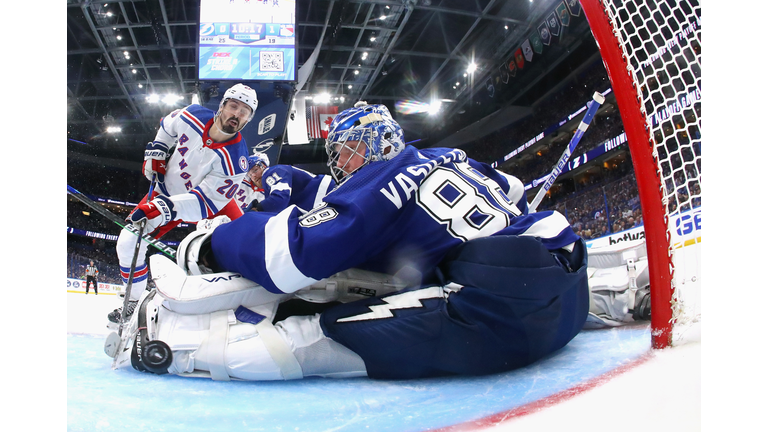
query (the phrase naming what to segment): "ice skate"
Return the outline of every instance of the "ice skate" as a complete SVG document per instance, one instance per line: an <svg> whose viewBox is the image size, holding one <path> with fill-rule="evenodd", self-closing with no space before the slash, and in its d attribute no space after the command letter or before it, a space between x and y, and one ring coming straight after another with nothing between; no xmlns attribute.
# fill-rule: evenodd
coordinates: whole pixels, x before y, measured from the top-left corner
<svg viewBox="0 0 768 432"><path fill-rule="evenodd" d="M118 307L108 314L108 322L107 327L113 330L117 330L120 323L121 316L123 307ZM126 320L129 320L133 313L139 301L129 301L127 306L126 313Z"/></svg>

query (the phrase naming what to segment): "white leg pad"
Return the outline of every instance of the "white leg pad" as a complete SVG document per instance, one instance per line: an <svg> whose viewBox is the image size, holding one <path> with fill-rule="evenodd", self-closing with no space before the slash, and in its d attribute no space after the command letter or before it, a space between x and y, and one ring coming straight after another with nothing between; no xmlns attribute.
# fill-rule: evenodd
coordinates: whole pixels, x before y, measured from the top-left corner
<svg viewBox="0 0 768 432"><path fill-rule="evenodd" d="M615 326L633 322L632 310L635 305L635 295L638 288L642 288L650 284L647 259L644 240L640 240L631 243L614 245L589 251L588 281L591 293L590 304L590 317L587 327Z"/></svg>
<svg viewBox="0 0 768 432"><path fill-rule="evenodd" d="M232 310L218 311L211 314L185 315L161 308L158 318L159 325L158 338L168 344L173 352L173 363L169 369L169 373L192 377L205 377L220 381L239 380L257 380L262 381L296 379L303 377L301 368L292 352L291 348L267 319L256 325L237 321Z"/></svg>
<svg viewBox="0 0 768 432"><path fill-rule="evenodd" d="M608 268L620 266L625 264L630 257L636 261L647 259L647 252L644 239L622 242L611 245L598 248L588 248L588 267L593 268Z"/></svg>
<svg viewBox="0 0 768 432"><path fill-rule="evenodd" d="M346 378L368 376L364 361L354 352L337 342L325 336L320 326L320 314L312 316L293 316L277 323L275 327L280 333L283 339L289 343L293 352L301 367L305 377Z"/></svg>
<svg viewBox="0 0 768 432"><path fill-rule="evenodd" d="M203 275L189 276L171 260L164 256L158 254L150 257L150 263L158 293L164 300L163 305L172 311L184 314L199 314L210 313L221 310L236 309L239 305L256 310L271 319L274 315L274 311L281 300L288 298L290 294L275 294L268 291L256 283L245 278L241 274L228 272Z"/></svg>
<svg viewBox="0 0 768 432"><path fill-rule="evenodd" d="M210 372L212 380L223 381L229 381L230 377L226 367L225 356L226 351L229 340L229 333L230 325L235 324L236 320L232 310L218 311L211 314L210 321L210 327L208 336L199 347L195 355L196 362L201 363L196 367L200 368L203 363L208 367L204 367Z"/></svg>

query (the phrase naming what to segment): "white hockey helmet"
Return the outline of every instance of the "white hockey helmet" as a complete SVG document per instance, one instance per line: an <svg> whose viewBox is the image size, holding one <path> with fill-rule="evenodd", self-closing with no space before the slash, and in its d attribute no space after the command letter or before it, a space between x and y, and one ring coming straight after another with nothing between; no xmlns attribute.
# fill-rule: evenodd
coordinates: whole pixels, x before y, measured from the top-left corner
<svg viewBox="0 0 768 432"><path fill-rule="evenodd" d="M257 94L253 89L243 84L238 83L226 90L219 104L219 110L217 114L220 113L227 100L234 99L241 101L251 108L251 113L247 121L250 122L254 117L258 104Z"/></svg>

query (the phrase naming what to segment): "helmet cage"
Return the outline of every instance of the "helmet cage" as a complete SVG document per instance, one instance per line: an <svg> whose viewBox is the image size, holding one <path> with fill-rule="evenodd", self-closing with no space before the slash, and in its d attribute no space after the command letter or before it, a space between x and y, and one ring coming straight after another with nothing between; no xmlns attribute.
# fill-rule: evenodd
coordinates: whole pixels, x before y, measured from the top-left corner
<svg viewBox="0 0 768 432"><path fill-rule="evenodd" d="M343 179L347 178L372 160L373 150L372 152L374 130L369 127L361 128L357 128L339 131L330 133L326 142L326 151L328 155L328 164L332 176L337 183L341 183ZM353 160L354 153L359 154L364 159L362 164L355 168L347 168ZM340 159L344 164L339 166ZM358 143L356 145L348 144L354 142Z"/></svg>

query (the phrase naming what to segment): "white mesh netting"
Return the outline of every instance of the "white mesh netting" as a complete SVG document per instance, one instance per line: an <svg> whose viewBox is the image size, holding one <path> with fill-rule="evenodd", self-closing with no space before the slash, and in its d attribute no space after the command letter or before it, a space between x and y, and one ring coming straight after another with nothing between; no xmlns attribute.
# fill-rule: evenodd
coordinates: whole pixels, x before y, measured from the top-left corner
<svg viewBox="0 0 768 432"><path fill-rule="evenodd" d="M670 252L673 258L673 339L682 340L693 326L700 321L701 165L701 8L698 1L678 1L672 0L652 1L602 0L624 54L638 93L641 97L641 106L652 141L649 145L658 163L657 170L663 186L662 198L667 214L667 224Z"/></svg>

